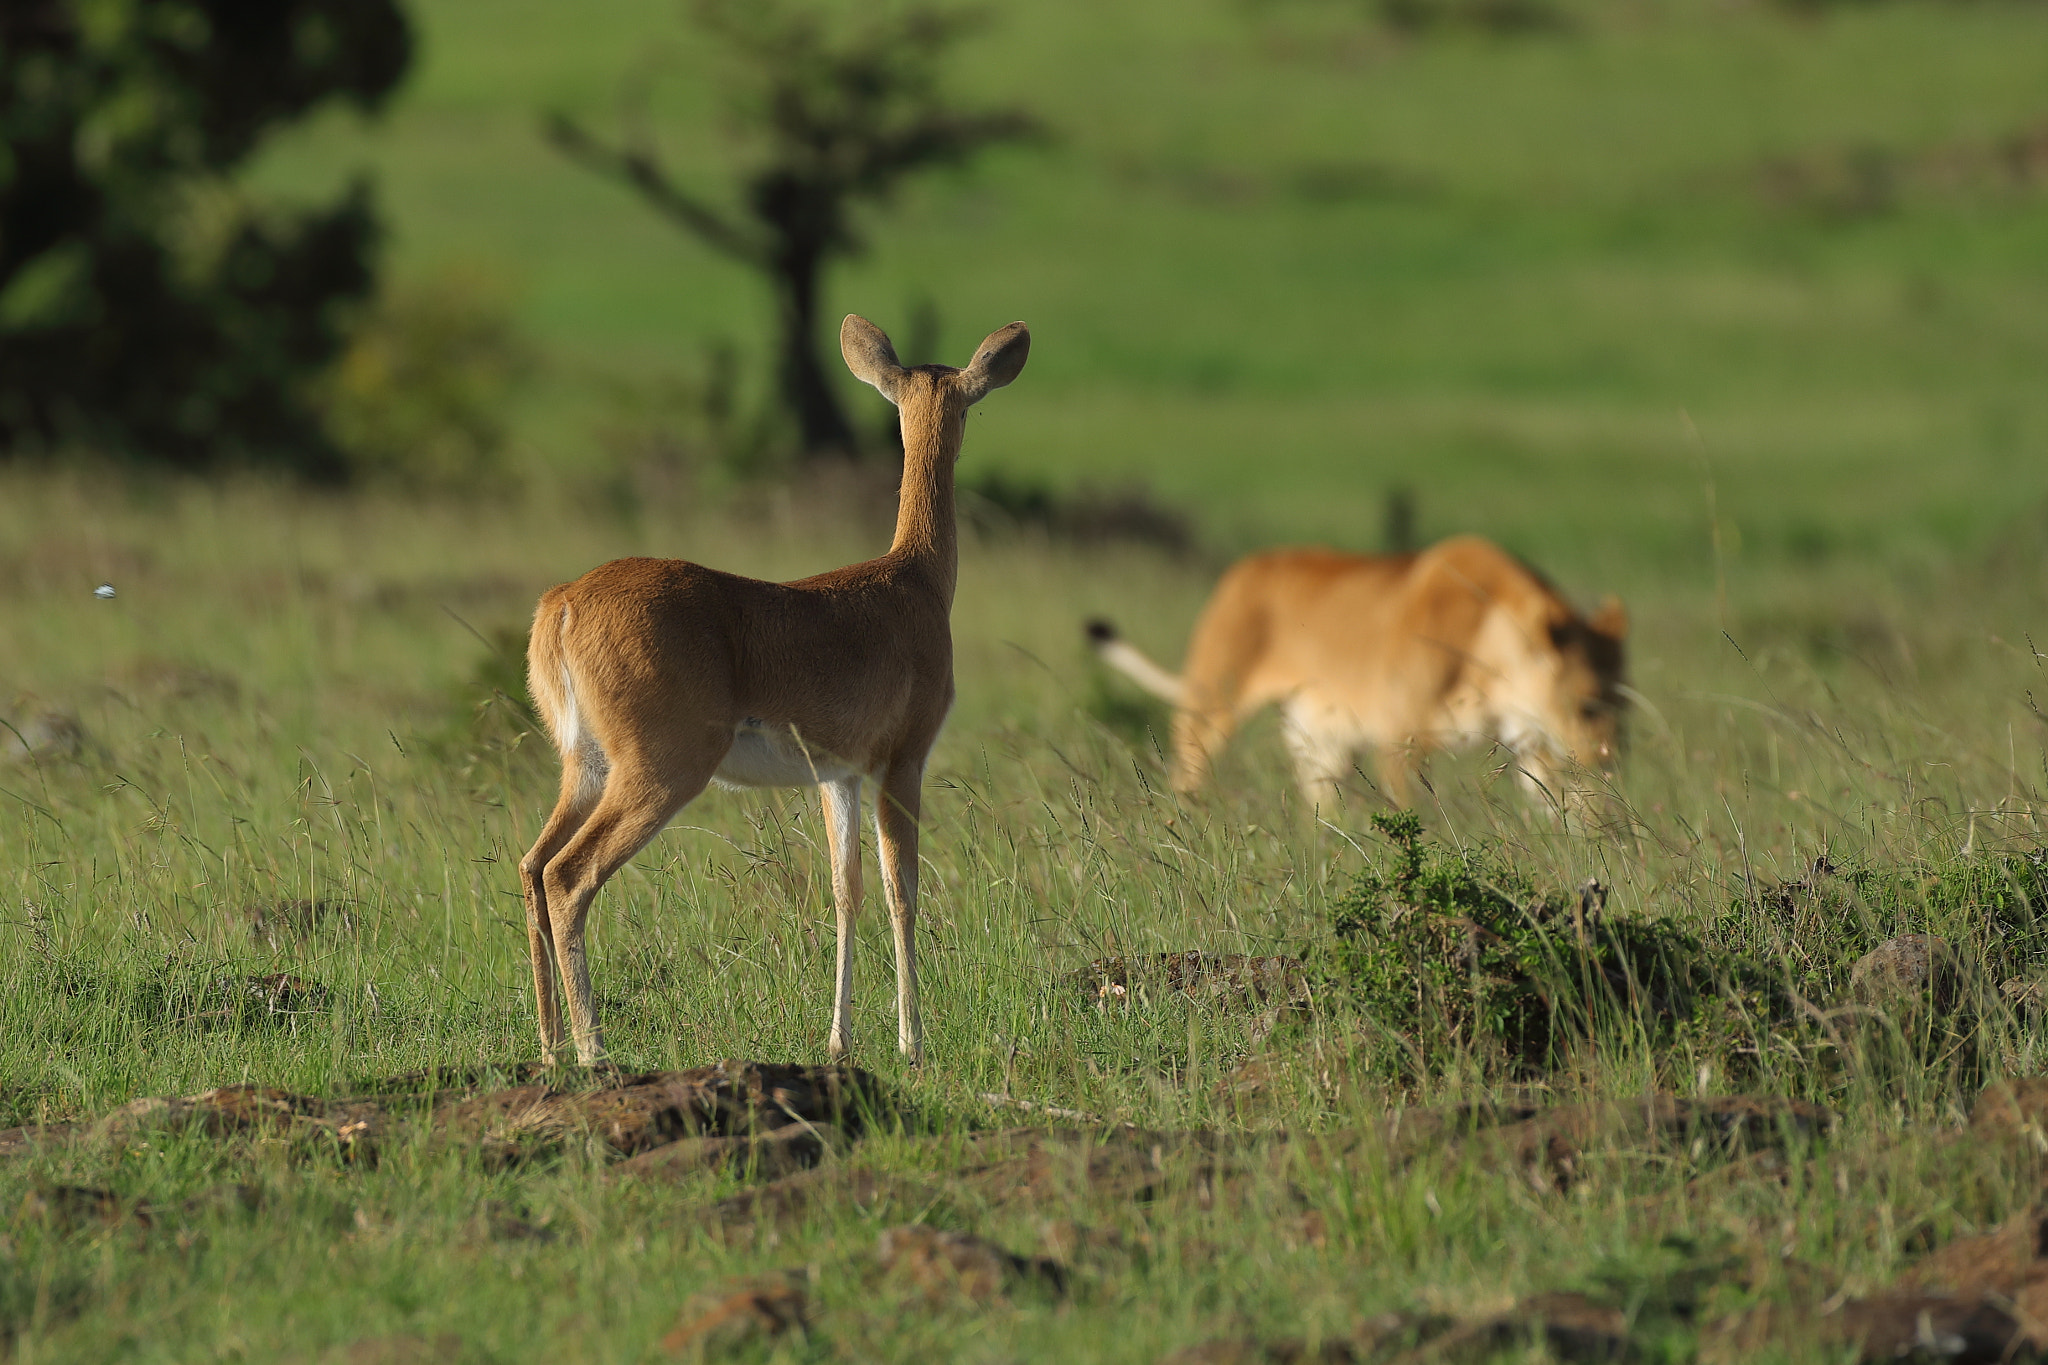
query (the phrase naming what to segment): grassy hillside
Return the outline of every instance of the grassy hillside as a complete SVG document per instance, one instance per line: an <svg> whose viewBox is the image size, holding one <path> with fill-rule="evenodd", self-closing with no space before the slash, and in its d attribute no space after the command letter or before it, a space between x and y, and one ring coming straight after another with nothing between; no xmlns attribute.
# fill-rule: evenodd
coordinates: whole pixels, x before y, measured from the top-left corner
<svg viewBox="0 0 2048 1365"><path fill-rule="evenodd" d="M1371 544L1385 486L1414 485L1427 531L1486 530L1537 556L1628 578L1701 562L1709 476L1746 552L1767 557L1856 548L1936 555L1979 540L2043 492L2048 416L2037 375L2048 327L2039 262L2047 243L2048 12L2023 3L1874 5L1803 21L1762 5L1589 5L1578 33L1513 40L1457 33L1414 43L1386 37L1339 3L1140 0L1107 9L1061 2L1010 8L961 54L958 88L1038 112L1055 140L925 184L873 222L874 253L835 280L828 311L861 310L899 331L920 300L938 307L949 358L1013 315L1035 325L1037 402L988 410L973 461L1065 483L1140 481L1192 506L1227 544L1302 537ZM496 278L549 360L518 425L532 458L577 468L601 461L632 386L692 368L715 339L760 358L766 302L753 282L543 146L535 127L544 107L605 120L624 72L674 66L657 99L667 149L711 186L730 146L707 110L706 55L668 3L611 3L595 16L553 5L433 1L419 6L424 66L389 120L367 129L337 123L281 145L257 179L284 190L371 165L382 176L400 279L463 269Z"/></svg>

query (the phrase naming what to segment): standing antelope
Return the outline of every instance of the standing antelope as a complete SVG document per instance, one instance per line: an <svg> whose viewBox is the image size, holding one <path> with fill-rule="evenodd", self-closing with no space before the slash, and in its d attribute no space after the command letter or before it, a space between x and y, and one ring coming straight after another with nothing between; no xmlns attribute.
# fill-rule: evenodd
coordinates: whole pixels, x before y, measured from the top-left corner
<svg viewBox="0 0 2048 1365"><path fill-rule="evenodd" d="M563 1041L554 981L562 980L579 1061L589 1066L605 1056L585 955L585 920L598 889L711 781L732 786L817 786L823 797L837 916L836 983L830 1051L849 1051L854 922L862 893L858 823L863 776L877 778L876 824L897 960L898 1046L914 1061L922 1052L914 941L920 789L926 758L954 698L949 615L958 574L953 474L968 408L1021 373L1029 351L1029 331L1018 321L989 335L964 371L943 365L901 366L885 333L852 314L841 326L842 353L851 371L898 407L905 462L894 542L882 557L783 585L747 579L678 560L634 558L611 561L540 598L529 646L529 685L562 758L561 797L521 867L543 1055L552 1063Z"/></svg>

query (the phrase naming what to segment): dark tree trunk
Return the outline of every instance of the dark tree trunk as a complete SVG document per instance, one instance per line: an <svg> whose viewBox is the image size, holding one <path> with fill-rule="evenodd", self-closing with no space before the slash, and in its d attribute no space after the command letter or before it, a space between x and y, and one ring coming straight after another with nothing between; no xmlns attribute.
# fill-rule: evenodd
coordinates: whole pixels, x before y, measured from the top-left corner
<svg viewBox="0 0 2048 1365"><path fill-rule="evenodd" d="M857 455L859 444L826 375L817 350L817 296L822 252L799 247L783 252L775 264L774 279L780 324L778 373L780 390L797 420L803 453L810 457L829 454Z"/></svg>

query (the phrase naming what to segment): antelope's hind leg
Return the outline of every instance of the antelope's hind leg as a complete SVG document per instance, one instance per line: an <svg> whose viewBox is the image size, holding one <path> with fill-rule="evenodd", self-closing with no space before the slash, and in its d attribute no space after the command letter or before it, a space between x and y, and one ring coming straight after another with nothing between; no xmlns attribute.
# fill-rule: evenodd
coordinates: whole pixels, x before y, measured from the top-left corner
<svg viewBox="0 0 2048 1365"><path fill-rule="evenodd" d="M594 810L543 870L542 879L554 948L567 1001L570 1028L581 1064L591 1067L604 1059L605 1047L592 995L585 944L587 914L598 890L707 785L723 751L717 751L668 774L640 764L618 763L611 771Z"/></svg>
<svg viewBox="0 0 2048 1365"><path fill-rule="evenodd" d="M555 986L559 969L544 875L550 861L584 825L597 798L585 789L585 776L574 754L564 757L562 788L558 801L535 843L519 864L529 937L529 946L543 1063L551 1066L557 1059L563 1041L560 1011Z"/></svg>

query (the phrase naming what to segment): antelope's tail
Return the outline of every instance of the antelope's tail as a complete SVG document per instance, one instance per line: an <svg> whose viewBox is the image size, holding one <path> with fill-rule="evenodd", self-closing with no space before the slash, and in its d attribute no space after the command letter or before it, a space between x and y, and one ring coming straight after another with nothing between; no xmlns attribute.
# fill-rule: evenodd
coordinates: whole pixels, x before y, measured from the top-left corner
<svg viewBox="0 0 2048 1365"><path fill-rule="evenodd" d="M608 757L590 722L587 703L578 695L579 684L565 637L571 623L572 605L559 588L541 597L528 647L528 687L562 758L565 791L577 806L587 811L595 806L603 793L610 766Z"/></svg>
<svg viewBox="0 0 2048 1365"><path fill-rule="evenodd" d="M1146 691L1171 705L1183 705L1185 689L1181 678L1163 668L1121 637L1110 622L1099 618L1086 623L1085 632L1093 650L1102 661L1128 677Z"/></svg>
<svg viewBox="0 0 2048 1365"><path fill-rule="evenodd" d="M566 756L578 750L585 738L563 638L571 608L551 592L542 596L536 612L527 650L528 690L559 751Z"/></svg>

